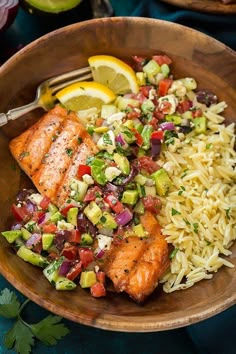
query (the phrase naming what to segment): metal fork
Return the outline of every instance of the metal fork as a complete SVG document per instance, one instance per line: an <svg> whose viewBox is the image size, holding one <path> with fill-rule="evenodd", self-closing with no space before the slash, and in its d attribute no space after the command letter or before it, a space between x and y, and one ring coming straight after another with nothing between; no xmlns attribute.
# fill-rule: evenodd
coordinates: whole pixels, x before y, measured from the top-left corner
<svg viewBox="0 0 236 354"><path fill-rule="evenodd" d="M52 108L55 104L57 100L55 96L56 93L63 88L73 83L81 81L88 80L92 79L92 76L90 67L83 68L68 72L61 75L50 78L41 83L38 87L36 92L36 96L34 101L26 105L16 108L10 110L6 113L0 113L0 126L7 124L10 120L14 120L31 111L37 108L41 107L46 111Z"/></svg>

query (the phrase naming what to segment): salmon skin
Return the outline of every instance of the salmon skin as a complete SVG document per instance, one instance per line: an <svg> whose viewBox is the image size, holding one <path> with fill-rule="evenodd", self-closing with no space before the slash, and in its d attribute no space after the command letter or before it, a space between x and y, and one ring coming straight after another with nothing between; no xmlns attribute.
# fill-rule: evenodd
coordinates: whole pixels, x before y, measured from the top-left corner
<svg viewBox="0 0 236 354"><path fill-rule="evenodd" d="M96 154L98 150L87 131L79 122L77 116L73 113L68 113L65 109L60 106L56 106L42 117L39 121L19 136L10 141L9 147L12 154L26 174L30 177L38 191L43 195L48 197L52 202L60 208L68 198L70 191L70 180L76 176L79 164L85 164L87 157Z"/></svg>
<svg viewBox="0 0 236 354"><path fill-rule="evenodd" d="M125 238L117 244L113 243L109 251L107 251L104 259L104 263L101 267L112 281L117 292L127 292L132 299L139 303L143 302L156 288L159 280L169 266L169 254L168 245L165 239L160 232L160 228L155 217L150 213L146 211L145 216L141 217L141 221L147 232L147 238L140 238L136 236L132 236Z"/></svg>

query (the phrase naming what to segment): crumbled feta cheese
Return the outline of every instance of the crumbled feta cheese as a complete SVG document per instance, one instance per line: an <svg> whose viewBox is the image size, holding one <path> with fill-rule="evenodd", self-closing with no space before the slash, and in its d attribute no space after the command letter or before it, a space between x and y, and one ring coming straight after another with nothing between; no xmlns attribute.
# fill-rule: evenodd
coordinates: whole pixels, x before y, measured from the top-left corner
<svg viewBox="0 0 236 354"><path fill-rule="evenodd" d="M74 225L73 225L70 223L68 223L64 220L60 220L59 222L58 220L57 226L58 230L65 230L72 231L74 229Z"/></svg>
<svg viewBox="0 0 236 354"><path fill-rule="evenodd" d="M118 168L114 167L107 167L105 171L105 175L106 179L110 182L115 178L121 174L121 172Z"/></svg>
<svg viewBox="0 0 236 354"><path fill-rule="evenodd" d="M174 94L170 94L159 98L158 101L159 105L159 109L162 111L163 108L166 111L163 113L167 114L171 114L175 113L176 108L178 104L178 101ZM168 102L170 104L168 108L165 107L165 102Z"/></svg>
<svg viewBox="0 0 236 354"><path fill-rule="evenodd" d="M97 145L100 150L105 150L109 153L112 154L115 149L116 149L115 140L115 136L113 132L114 131L109 130L108 132L103 134L101 138L98 140Z"/></svg>
<svg viewBox="0 0 236 354"><path fill-rule="evenodd" d="M112 124L116 121L122 121L122 119L127 115L123 112L117 112L119 113L115 113L110 116L106 119L106 121L108 125Z"/></svg>
<svg viewBox="0 0 236 354"><path fill-rule="evenodd" d="M107 236L102 234L98 234L97 237L98 243L98 247L102 250L104 249L109 250L111 246L112 241L112 237Z"/></svg>
<svg viewBox="0 0 236 354"><path fill-rule="evenodd" d="M82 176L82 178L85 183L89 185L93 185L94 184L94 180L93 179L89 174L86 174Z"/></svg>
<svg viewBox="0 0 236 354"><path fill-rule="evenodd" d="M157 91L155 89L151 89L149 92L149 94L148 99L153 100L155 97Z"/></svg>
<svg viewBox="0 0 236 354"><path fill-rule="evenodd" d="M37 193L32 193L34 194L31 194L28 198L31 202L37 205L39 205L43 199L43 196L41 194Z"/></svg>
<svg viewBox="0 0 236 354"><path fill-rule="evenodd" d="M183 82L180 80L174 80L172 84L168 91L169 94L174 94L175 92L175 95L179 97L183 97L185 96L187 91L186 87L185 87Z"/></svg>

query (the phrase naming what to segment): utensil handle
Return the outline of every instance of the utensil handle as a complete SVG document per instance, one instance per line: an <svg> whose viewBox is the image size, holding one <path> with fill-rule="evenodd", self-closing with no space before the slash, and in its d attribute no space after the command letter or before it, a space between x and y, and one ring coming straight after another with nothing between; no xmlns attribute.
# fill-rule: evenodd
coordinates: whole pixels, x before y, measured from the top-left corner
<svg viewBox="0 0 236 354"><path fill-rule="evenodd" d="M14 120L31 111L39 107L41 107L40 106L37 101L33 101L33 102L23 106L9 110L5 115L5 113L1 113L0 116L0 126L2 126L6 124L11 120Z"/></svg>

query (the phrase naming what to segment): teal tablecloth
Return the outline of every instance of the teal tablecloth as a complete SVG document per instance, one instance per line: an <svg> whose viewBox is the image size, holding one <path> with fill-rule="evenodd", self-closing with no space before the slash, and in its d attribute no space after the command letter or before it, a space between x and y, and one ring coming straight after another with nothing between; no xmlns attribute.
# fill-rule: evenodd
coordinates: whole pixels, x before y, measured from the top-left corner
<svg viewBox="0 0 236 354"><path fill-rule="evenodd" d="M235 334L236 322L236 307L234 306L220 314L202 322L185 328L162 332L152 333L120 333L100 330L63 320L71 332L55 346L48 347L38 342L32 352L42 354L126 354L236 354L236 338ZM183 10L173 6L162 3L157 0L111 0L116 16L140 16L157 18L182 24L194 28L214 37L236 50L236 15L215 15ZM83 18L78 14L64 21L56 23L43 23L37 18L29 15L20 10L16 19L10 29L0 36L0 62L5 60L19 48L47 32L66 24L75 22L82 19L89 18L90 12L84 12ZM30 302L24 313L25 319L32 323L37 321L48 315L47 311ZM0 354L14 353L5 349L3 345L3 336L11 325L11 321L0 318ZM14 289L4 278L0 276L0 291L6 287ZM24 299L22 295L17 292L19 298Z"/></svg>

